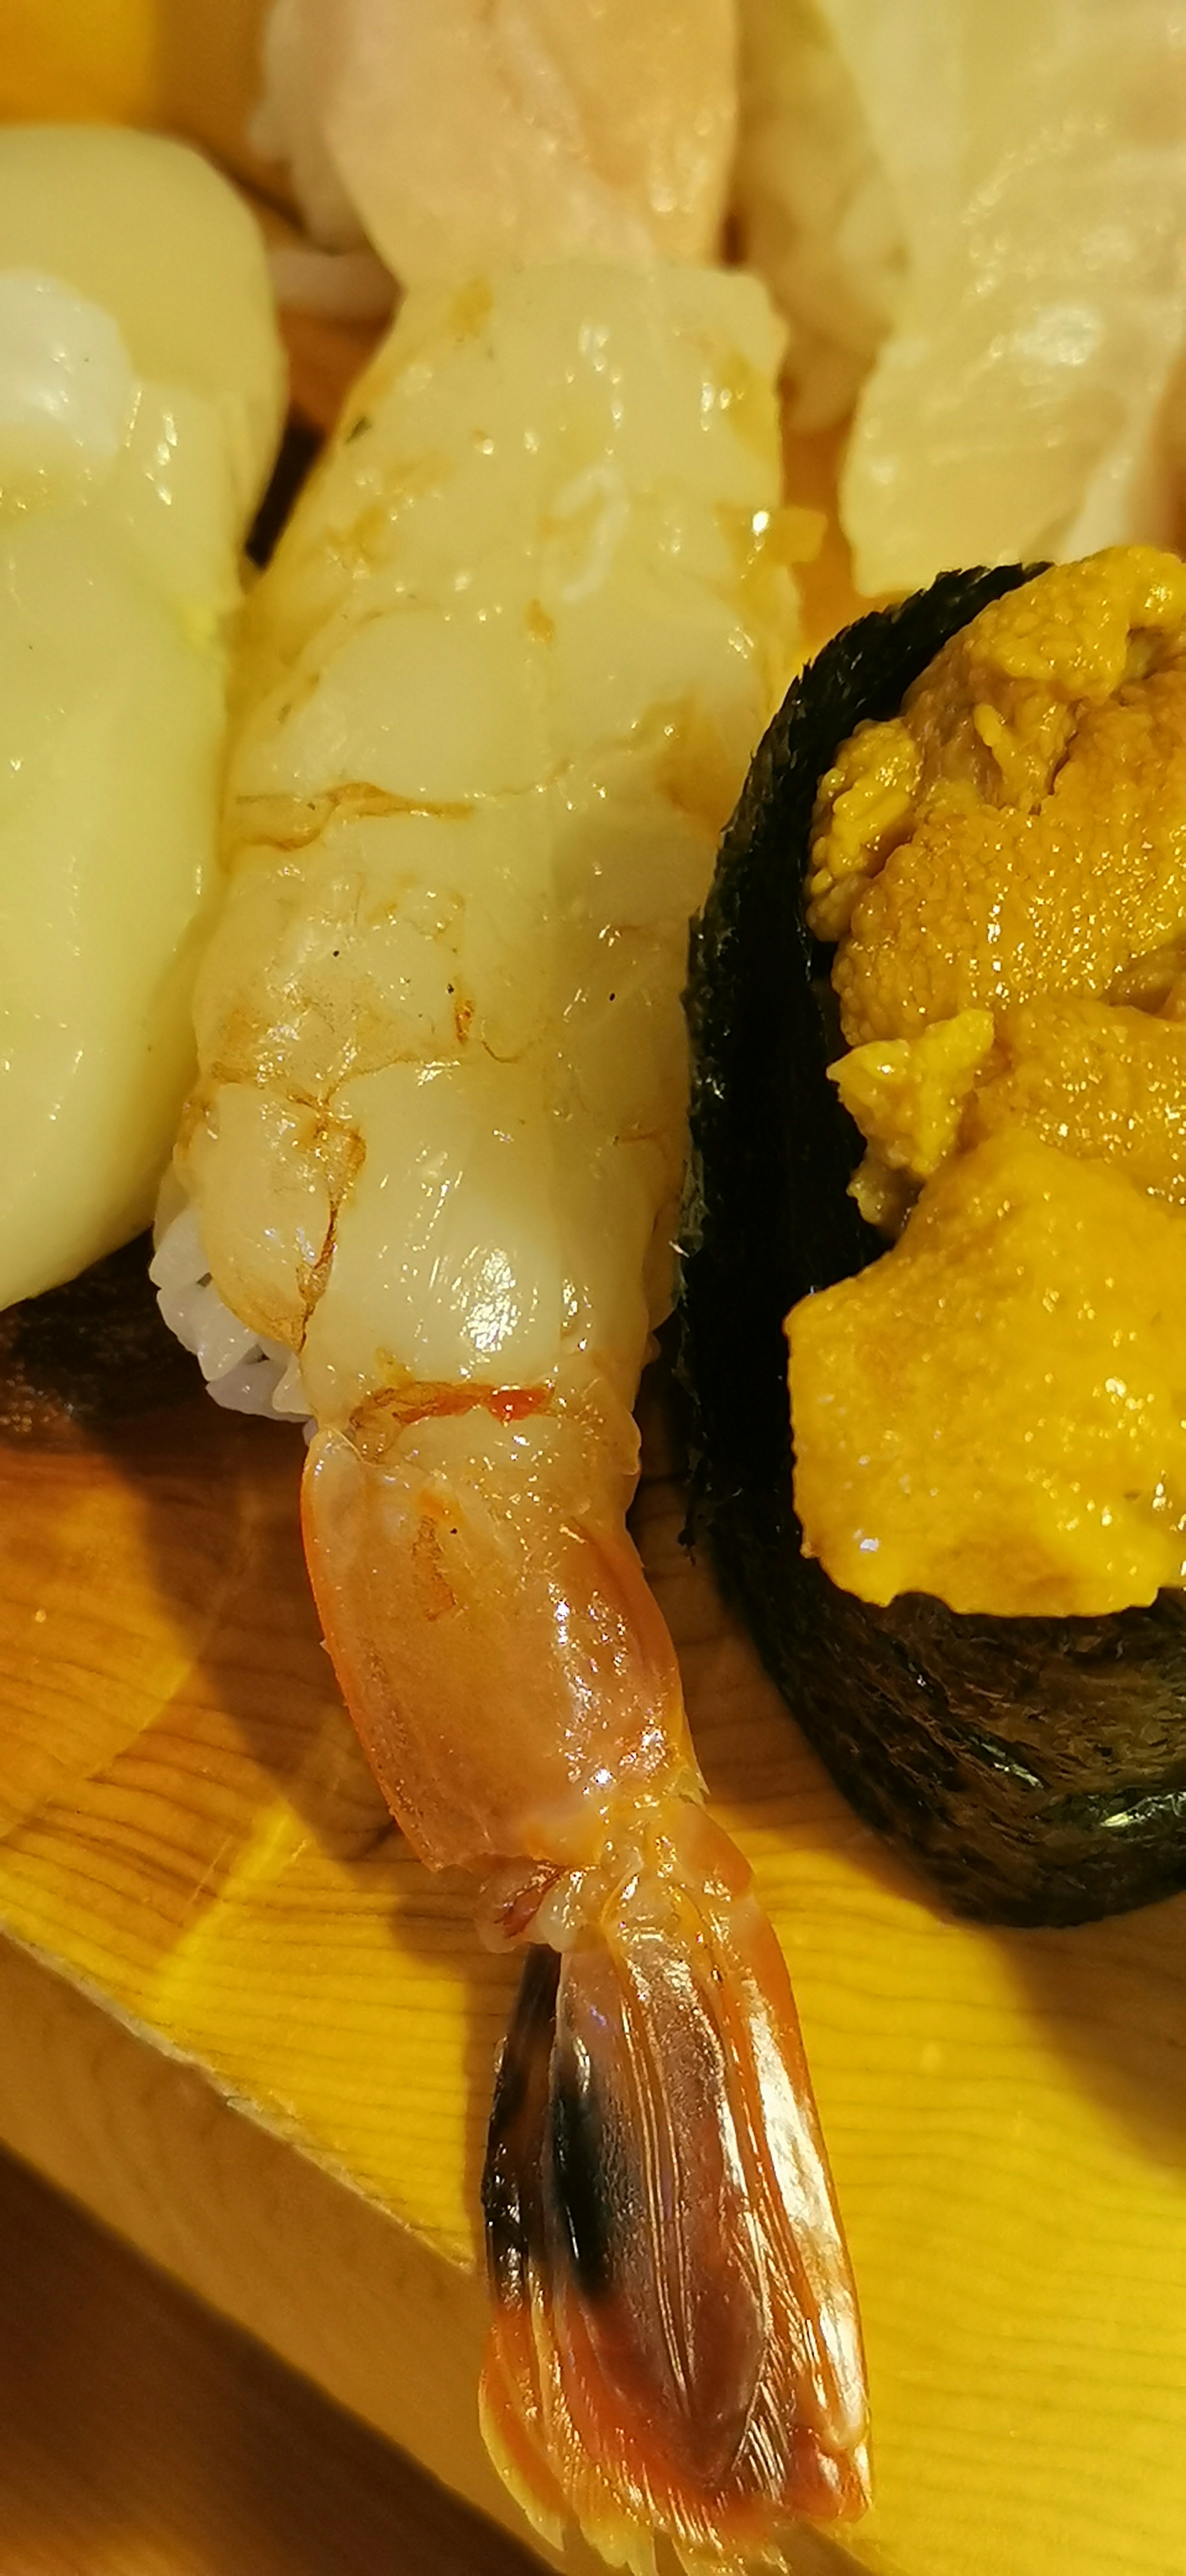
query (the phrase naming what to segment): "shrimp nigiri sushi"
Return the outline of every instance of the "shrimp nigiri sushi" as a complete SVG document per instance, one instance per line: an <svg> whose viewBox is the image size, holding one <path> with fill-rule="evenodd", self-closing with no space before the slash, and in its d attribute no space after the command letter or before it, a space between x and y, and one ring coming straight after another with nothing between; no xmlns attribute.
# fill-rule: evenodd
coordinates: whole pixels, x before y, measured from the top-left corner
<svg viewBox="0 0 1186 2576"><path fill-rule="evenodd" d="M784 1963L739 1853L706 1810L672 1648L625 1527L639 1456L631 1408L651 1332L668 1308L685 1121L685 936L751 753L795 659L794 518L778 509L777 328L761 287L739 274L552 266L411 296L251 600L228 802L229 892L197 991L200 1076L183 1124L155 1267L164 1306L225 1396L312 1415L302 1514L312 1585L344 1696L389 1803L427 1865L466 1873L482 1937L526 1952L522 1986L499 2070L483 2191L494 2311L481 2399L491 2453L539 2529L555 2537L573 2516L616 2563L648 2566L653 2531L671 2535L687 2566L733 2568L794 2515L851 2516L866 2501L866 2399L856 2305Z"/></svg>

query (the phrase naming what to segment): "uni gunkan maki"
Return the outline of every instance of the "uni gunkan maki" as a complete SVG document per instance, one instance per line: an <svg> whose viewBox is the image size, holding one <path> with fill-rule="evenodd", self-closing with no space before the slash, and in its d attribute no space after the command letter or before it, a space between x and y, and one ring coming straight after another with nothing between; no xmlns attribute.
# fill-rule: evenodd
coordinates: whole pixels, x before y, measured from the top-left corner
<svg viewBox="0 0 1186 2576"><path fill-rule="evenodd" d="M1032 574L1018 566L944 576L925 593L849 627L800 677L758 751L691 948L692 1153L682 1285L682 1365L694 1403L694 1507L785 1698L857 1809L926 1866L958 1911L1011 1923L1071 1923L1144 1903L1186 1885L1186 572L1177 557L1133 547Z"/></svg>

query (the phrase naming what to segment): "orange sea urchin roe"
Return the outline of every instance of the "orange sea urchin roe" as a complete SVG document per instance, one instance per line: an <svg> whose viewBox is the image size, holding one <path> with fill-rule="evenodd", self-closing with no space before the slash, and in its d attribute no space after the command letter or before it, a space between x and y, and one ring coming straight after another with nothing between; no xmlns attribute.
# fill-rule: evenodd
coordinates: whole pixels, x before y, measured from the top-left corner
<svg viewBox="0 0 1186 2576"><path fill-rule="evenodd" d="M997 1018L995 1046L964 1109L960 1135L965 1148L1017 1124L1076 1159L1100 1159L1119 1164L1139 1190L1186 1207L1186 1023L1097 1002L1050 999L1026 1004Z"/></svg>
<svg viewBox="0 0 1186 2576"><path fill-rule="evenodd" d="M1101 1613L1186 1580L1176 1495L1186 1511L1186 1311L1186 1156L1186 570L1176 557L1133 547L1054 569L989 607L935 659L889 724L859 727L820 786L807 907L816 934L839 940L833 977L851 1050L831 1071L870 1148L853 1187L864 1214L902 1242L862 1276L807 1302L790 1318L797 1503L807 1545L837 1583L877 1602L916 1589L979 1612Z"/></svg>
<svg viewBox="0 0 1186 2576"><path fill-rule="evenodd" d="M929 1184L898 1245L863 1273L797 1306L790 1320L790 1383L797 1452L796 1503L813 1552L839 1586L882 1604L904 1590L929 1590L958 1611L1054 1615L1099 1613L1143 1601L1186 1575L1186 1217L1153 1201L1111 1168L1074 1161L1018 1131L987 1142Z"/></svg>
<svg viewBox="0 0 1186 2576"><path fill-rule="evenodd" d="M1176 986L1157 1017L1143 1009L1047 996L996 1015L973 1009L933 1024L916 1038L869 1043L846 1054L830 1069L842 1100L870 1145L851 1189L868 1221L895 1235L917 1191L952 1155L1017 1124L1076 1158L1118 1162L1139 1189L1186 1206L1186 1018L1173 1016Z"/></svg>
<svg viewBox="0 0 1186 2576"><path fill-rule="evenodd" d="M833 976L848 1044L906 1037L970 1007L998 1009L1045 992L1100 996L1126 961L1171 942L1186 914L1186 566L1152 548L1130 548L1056 568L986 609L936 657L890 725L861 727L821 785L813 836L808 920L821 938L842 937Z"/></svg>

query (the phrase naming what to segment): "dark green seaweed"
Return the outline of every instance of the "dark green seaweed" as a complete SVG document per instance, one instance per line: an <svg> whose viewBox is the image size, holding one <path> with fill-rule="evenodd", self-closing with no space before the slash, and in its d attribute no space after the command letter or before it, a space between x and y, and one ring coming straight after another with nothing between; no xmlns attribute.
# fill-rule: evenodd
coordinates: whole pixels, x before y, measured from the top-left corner
<svg viewBox="0 0 1186 2576"><path fill-rule="evenodd" d="M845 1192L862 1145L825 1075L838 1043L829 1013L828 952L816 948L803 924L800 898L816 784L857 722L895 714L910 683L978 609L1028 576L1016 566L948 575L898 608L869 615L837 637L795 684L764 739L725 841L704 917L693 929L688 1013L693 1047L692 1169L681 1271L681 1370L693 1399L693 1530L706 1526L723 1574L784 1697L856 1810L926 1868L958 1912L1004 1923L1069 1924L1140 1905L1186 1886L1186 1596L1165 1591L1153 1605L1093 1619L973 1618L917 1593L879 1609L839 1590L803 1552L793 1506L783 1318L798 1298L857 1270L884 1249Z"/></svg>

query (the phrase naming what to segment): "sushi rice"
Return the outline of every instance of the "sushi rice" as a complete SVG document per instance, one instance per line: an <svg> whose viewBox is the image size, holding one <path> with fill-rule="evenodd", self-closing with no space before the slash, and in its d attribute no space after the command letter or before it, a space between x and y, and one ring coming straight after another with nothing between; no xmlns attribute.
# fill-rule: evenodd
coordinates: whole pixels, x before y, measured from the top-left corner
<svg viewBox="0 0 1186 2576"><path fill-rule="evenodd" d="M164 1322L185 1348L197 1357L210 1396L226 1410L300 1420L312 1427L312 1415L304 1394L298 1357L283 1345L251 1331L234 1316L214 1285L202 1242L198 1212L170 1175L162 1199L163 1222L158 1220L156 1248L149 1272Z"/></svg>

